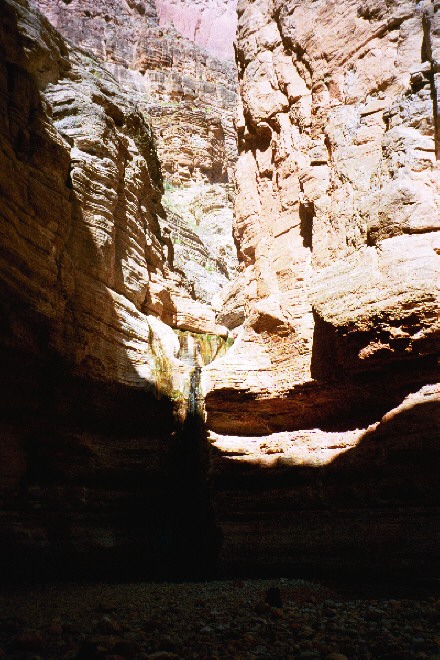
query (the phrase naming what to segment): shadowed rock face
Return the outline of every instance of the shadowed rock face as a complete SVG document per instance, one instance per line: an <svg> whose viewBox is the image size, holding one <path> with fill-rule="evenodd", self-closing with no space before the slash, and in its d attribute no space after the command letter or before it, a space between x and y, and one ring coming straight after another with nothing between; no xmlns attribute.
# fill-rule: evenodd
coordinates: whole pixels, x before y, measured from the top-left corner
<svg viewBox="0 0 440 660"><path fill-rule="evenodd" d="M39 570L105 574L113 568L125 574L181 573L212 556L204 529L216 535L207 501L197 514L198 502L204 500L201 433L191 436L182 426L193 366L179 360L180 342L172 328L218 333L213 312L188 296L170 260L171 241L160 230L162 178L150 126L128 95L96 59L69 45L27 2L2 2L0 39L1 133L1 195L0 218L2 235L0 304L2 313L0 342L2 369L1 394L0 495L3 509L0 527L2 570ZM190 456L181 477L177 478L175 465L186 445ZM178 495L189 474L197 486ZM189 534L181 536L187 515ZM205 548L197 559L196 547Z"/></svg>

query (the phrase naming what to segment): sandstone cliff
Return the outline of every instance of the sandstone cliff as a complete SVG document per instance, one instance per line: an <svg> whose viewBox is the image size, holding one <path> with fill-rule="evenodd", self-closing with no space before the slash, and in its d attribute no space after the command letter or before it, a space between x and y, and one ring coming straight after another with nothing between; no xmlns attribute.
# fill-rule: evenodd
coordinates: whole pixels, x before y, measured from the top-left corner
<svg viewBox="0 0 440 660"><path fill-rule="evenodd" d="M197 0L189 3L184 0L156 0L157 10L161 24L168 27L171 23L182 34L201 46L211 54L222 59L233 59L234 54L233 43L235 37L237 21L236 12L236 0Z"/></svg>
<svg viewBox="0 0 440 660"><path fill-rule="evenodd" d="M220 543L210 496L225 537L220 563L225 571L296 573L342 570L431 574L439 568L438 463L439 387L436 383L438 240L437 12L432 2L328 2L264 0L238 2L238 61L241 102L236 123L239 141L235 234L241 265L240 278L232 279L236 267L229 231L233 195L230 187L235 161L231 106L235 98L233 69L177 33L179 2L37 2L65 38L23 0L1 0L0 82L1 306L2 407L0 548L3 567L56 566L59 559L90 572L132 569L137 576L209 569ZM198 411L200 370L211 442L209 458ZM222 358L229 343L227 327L238 339ZM205 1L198 10L224 6ZM194 23L190 12L180 27Z"/></svg>
<svg viewBox="0 0 440 660"><path fill-rule="evenodd" d="M400 3L389 7L378 1L362 11L356 3L344 2L343 11L333 3L320 4L261 2L239 4L238 60L243 105L237 123L240 140L236 233L246 278L247 320L244 336L226 360L231 387L244 391L272 395L307 386L359 372L434 355L438 347L436 342L438 301L436 281L438 270L438 174L436 156L435 70L429 56L433 17L431 4ZM217 384L214 366L210 374L214 390L228 386L224 379ZM344 42L347 31L351 35L349 48ZM247 349L252 339L252 357Z"/></svg>
<svg viewBox="0 0 440 660"><path fill-rule="evenodd" d="M235 274L237 267L236 250L232 240L233 190L232 186L237 150L233 121L236 92L236 72L233 63L219 60L179 32L179 20L175 26L159 22L160 11L165 9L165 3L145 2L138 3L78 0L71 2L38 0L37 5L61 33L75 44L92 52L115 77L152 126L165 184L164 208L168 213L158 220L174 245L178 268L183 275L183 284L194 299L207 304ZM206 22L212 25L213 12L222 14L224 23L229 21L230 11L226 12L227 4L216 9L202 4L180 8L180 17L190 20L203 9L207 9ZM222 36L222 43L233 45L228 33ZM202 322L195 330L203 333L207 331ZM212 273L208 286L206 272ZM209 309L204 314L213 315ZM204 246L200 251L196 244Z"/></svg>
<svg viewBox="0 0 440 660"><path fill-rule="evenodd" d="M319 564L324 568L340 563L377 567L393 564L393 547L399 547L402 564L414 562L418 535L427 539L420 551L420 567L433 561L438 543L438 519L414 509L439 505L433 461L438 463L438 393L435 357L438 353L439 193L438 147L436 3L429 2L335 2L246 0L239 1L237 53L241 98L237 121L239 147L235 233L245 282L245 324L228 355L204 369L207 417L216 453L213 478L218 492L218 512L226 531L225 562L235 559L243 568L249 559L262 566ZM372 517L379 522L377 533L370 527ZM331 537L331 550L321 543Z"/></svg>
<svg viewBox="0 0 440 660"><path fill-rule="evenodd" d="M182 275L173 269L171 239L160 229L162 177L149 122L114 77L92 56L70 46L26 0L1 3L1 125L0 136L1 302L2 316L1 343L2 376L0 465L2 509L0 532L2 564L5 570L40 564L55 570L57 559L72 557L78 570L104 570L112 563L124 568L126 552L140 571L177 570L185 564L215 529L206 502L199 511L198 499L203 495L202 455L197 434L188 440L181 458L183 408L189 396L195 351L188 357L189 330L216 333L216 345L206 347L206 357L223 349L219 335L228 332L215 324L213 310L191 297L182 285ZM192 484L179 495L182 478Z"/></svg>

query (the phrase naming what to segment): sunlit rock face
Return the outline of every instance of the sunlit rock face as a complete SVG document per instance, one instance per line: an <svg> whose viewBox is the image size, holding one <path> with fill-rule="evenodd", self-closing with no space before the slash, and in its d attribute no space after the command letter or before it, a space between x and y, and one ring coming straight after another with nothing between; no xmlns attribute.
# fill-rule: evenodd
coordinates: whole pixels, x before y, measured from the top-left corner
<svg viewBox="0 0 440 660"><path fill-rule="evenodd" d="M147 573L180 571L203 546L202 560L215 533L209 508L203 496L202 452L196 435L187 444L188 456L180 461L182 422L194 364L184 361L177 331L209 334L220 351L227 329L217 325L212 308L192 298L182 283L183 275L173 268L171 238L161 231L163 181L149 122L127 92L96 59L70 45L27 2L2 2L0 33L0 160L0 217L2 244L0 263L2 324L0 341L2 367L1 400L0 489L2 512L0 531L2 571L45 568L54 575L59 561L73 559L72 571L126 570L128 556L131 570ZM179 494L182 484L189 479L194 485ZM194 505L196 517L184 521Z"/></svg>
<svg viewBox="0 0 440 660"><path fill-rule="evenodd" d="M236 98L236 71L234 63L216 58L208 50L195 44L193 38L179 21L171 22L162 15L166 6L152 2L129 3L124 0L75 0L71 2L38 0L37 5L62 34L75 44L93 53L116 78L152 127L167 194L163 201L167 214L159 218L159 223L175 247L178 270L182 273L186 288L194 300L208 304L236 272L238 263L231 230L233 210L233 175L237 153L233 117ZM226 4L219 7L183 3L169 6L179 9L179 15L191 22L202 10L204 24L212 26L215 14L224 25L236 14ZM210 234L199 224L205 208L216 206L216 230ZM232 34L225 32L221 37L221 44L230 50L232 46ZM221 33L216 30L211 34L206 33L202 45ZM211 274L209 287L205 284L207 271ZM200 323L200 332L212 332ZM211 310L205 310L204 315L212 315Z"/></svg>
<svg viewBox="0 0 440 660"><path fill-rule="evenodd" d="M229 282L236 279L237 263L236 249L231 240L232 232L232 219L230 211L231 198L228 185L218 184L209 185L202 183L193 183L188 186L176 186L167 184L163 198L163 203L167 213L166 221L174 251L173 256L174 268L183 274L182 282L190 294L198 300L210 305L215 313L217 311L214 300ZM228 319L216 318L217 323L229 328Z"/></svg>
<svg viewBox="0 0 440 660"><path fill-rule="evenodd" d="M155 0L160 23L167 27L171 24L182 34L204 48L207 52L221 59L234 59L233 43L235 36L237 23L236 8L237 0L196 0L190 3L183 0Z"/></svg>
<svg viewBox="0 0 440 660"><path fill-rule="evenodd" d="M365 9L350 1L342 3L276 2L262 1L238 4L239 24L237 50L242 105L237 121L240 144L235 232L246 281L246 331L217 373L213 366L207 386L220 393L224 387L269 397L308 385L430 356L438 350L439 180L436 157L435 62L435 16L431 2L367 3Z"/></svg>
<svg viewBox="0 0 440 660"><path fill-rule="evenodd" d="M438 389L429 389L438 378L435 360L438 349L439 198L436 35L438 18L433 2L335 2L244 0L238 2L237 56L241 101L236 124L239 141L235 235L243 268L245 321L229 354L204 369L207 417L215 452L213 478L218 494L218 513L225 530L224 561L246 566L246 557L260 567L320 565L323 570L339 565L396 569L395 551L401 552L401 565L417 564L417 537L426 534L427 543L420 547L419 566L437 566L439 518L430 518L439 502L434 465L438 460ZM426 515L416 507L430 506Z"/></svg>

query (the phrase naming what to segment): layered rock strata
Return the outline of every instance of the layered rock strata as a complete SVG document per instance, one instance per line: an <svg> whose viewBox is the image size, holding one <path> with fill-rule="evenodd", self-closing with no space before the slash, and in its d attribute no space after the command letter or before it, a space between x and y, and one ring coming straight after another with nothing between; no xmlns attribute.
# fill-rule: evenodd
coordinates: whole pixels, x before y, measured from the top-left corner
<svg viewBox="0 0 440 660"><path fill-rule="evenodd" d="M230 212L231 201L228 190L228 186L220 184L207 185L195 183L186 187L167 185L163 199L163 203L167 212L167 227L174 247L173 258L174 267L183 274L183 284L196 299L210 305L217 312L213 300L229 282L236 281L237 260L235 247L232 243L232 218ZM229 328L228 320L218 318L216 322Z"/></svg>
<svg viewBox="0 0 440 660"><path fill-rule="evenodd" d="M437 566L439 492L432 466L438 461L438 389L429 390L429 401L423 388L436 382L438 346L439 198L436 37L436 6L430 2L310 2L259 0L252 2L239 1L237 55L242 105L237 118L239 149L235 234L245 282L245 323L228 355L204 369L207 416L217 454L213 475L219 493L218 512L226 530L225 562L245 566L246 559L261 567L319 565L324 569L343 565L396 568L395 553L399 547L402 565ZM425 541L416 549L418 536L425 535ZM376 534L371 519L379 520ZM278 457L268 465L267 455Z"/></svg>
<svg viewBox="0 0 440 660"><path fill-rule="evenodd" d="M171 232L173 240L178 239L185 249L185 259L180 259L178 265L194 299L207 303L235 273L238 265L231 232L232 214L232 183L237 151L233 121L233 115L236 96L236 73L233 63L217 59L178 32L180 21L176 22L176 29L164 17L165 3L143 2L137 3L79 0L49 2L38 0L37 5L61 33L75 44L94 53L124 88L152 126L166 187L171 193L163 199L168 218L158 219L163 229ZM211 254L200 263L201 252L189 237L205 208L214 205L221 210L221 223L217 223L217 240L206 241L207 233L195 230L205 250ZM211 16L209 7L198 6L181 8L180 15L189 17L203 9ZM214 273L208 289L204 288L206 266ZM226 4L219 9L211 8L229 20L230 12L224 13ZM225 246L227 255L227 270L221 263L225 258ZM224 34L223 44L232 44ZM200 332L206 332L201 322ZM201 270L194 268L194 264L201 266Z"/></svg>
<svg viewBox="0 0 440 660"><path fill-rule="evenodd" d="M60 562L72 562L71 571L108 571L115 566L126 572L179 572L208 558L216 533L206 494L201 433L190 433L182 421L189 407L195 409L192 373L199 359L189 359L188 341L182 343L174 329L215 334L215 352L223 348L219 336L228 332L216 324L211 308L193 299L181 284L182 276L172 268L172 241L160 230L162 179L150 125L122 87L95 58L71 46L24 0L1 1L0 46L1 123L0 128L1 325L1 407L0 480L2 511L0 526L2 570L47 570L53 575ZM211 357L201 346L203 364Z"/></svg>
<svg viewBox="0 0 440 660"><path fill-rule="evenodd" d="M342 17L331 2L317 8L308 4L259 2L239 5L238 55L243 106L238 122L241 148L237 177L238 185L236 236L247 279L247 329L241 344L228 359L231 386L251 392L283 391L333 375L369 370L395 362L434 354L437 348L438 199L438 179L435 151L434 73L428 56L430 3L424 8L409 2L388 9L379 1L364 14L354 3L344 3L343 25L352 35L348 52L341 29L335 29ZM261 356L240 369L240 356L250 339L261 347Z"/></svg>
<svg viewBox="0 0 440 660"><path fill-rule="evenodd" d="M1 291L2 323L1 562L3 568L75 566L82 572L132 570L135 575L175 574L209 567L221 543L206 479L209 470L216 514L225 535L220 565L225 572L277 573L351 571L432 575L439 567L438 421L439 391L436 379L438 239L438 145L436 7L430 2L325 3L269 0L239 3L238 61L242 103L237 122L239 141L235 235L242 267L240 278L220 290L235 268L222 228L225 223L221 200L230 199L233 134L227 111L234 95L227 68L173 31L162 29L153 3L39 3L70 39L96 56L70 45L22 0L1 0ZM202 391L205 395L211 446L209 459L200 420ZM150 122L164 173L166 214L161 203L162 184ZM228 329L233 329L238 339L228 353Z"/></svg>

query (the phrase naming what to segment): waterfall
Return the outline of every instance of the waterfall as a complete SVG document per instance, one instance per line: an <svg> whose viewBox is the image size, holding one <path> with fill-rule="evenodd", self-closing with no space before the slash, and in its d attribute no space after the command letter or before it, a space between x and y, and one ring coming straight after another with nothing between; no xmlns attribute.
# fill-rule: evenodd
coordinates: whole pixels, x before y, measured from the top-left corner
<svg viewBox="0 0 440 660"><path fill-rule="evenodd" d="M203 418L203 401L200 389L202 367L210 362L222 350L226 349L226 341L211 335L199 335L189 332L177 331L180 344L179 359L189 367L185 389L185 411L179 431L174 437L170 461L173 509L172 513L176 558L175 569L177 574L195 577L205 577L213 573L223 534L216 522L208 476L210 450Z"/></svg>
<svg viewBox="0 0 440 660"><path fill-rule="evenodd" d="M196 366L192 372L190 378L190 385L188 398L187 403L187 416L194 416L201 415L201 398L200 389L201 371L201 367Z"/></svg>

